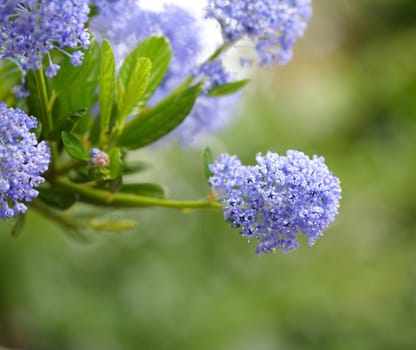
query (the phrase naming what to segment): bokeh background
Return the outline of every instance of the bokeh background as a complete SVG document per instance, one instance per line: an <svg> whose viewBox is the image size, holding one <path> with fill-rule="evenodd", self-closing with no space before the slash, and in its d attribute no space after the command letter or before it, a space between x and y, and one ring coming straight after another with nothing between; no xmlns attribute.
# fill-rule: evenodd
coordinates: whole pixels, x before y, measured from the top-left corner
<svg viewBox="0 0 416 350"><path fill-rule="evenodd" d="M312 249L305 244L296 252L256 257L254 243L249 244L224 223L220 212L195 212L183 213L165 209L149 209L127 213L139 221L139 228L123 234L93 234L87 244L71 238L58 226L34 214L29 214L25 230L17 239L9 236L9 222L0 222L0 345L8 348L54 350L181 349L257 350L286 349L416 349L416 161L416 0L314 0L314 15L305 36L296 46L294 60L287 66L257 72L254 81L246 91L242 107L231 127L209 141L215 154L225 151L238 155L245 163L253 163L255 152L271 150L282 153L289 149L324 155L330 168L342 180L343 196L339 217ZM154 160L154 168L143 174L143 179L159 180L174 198L198 198L206 195L207 189L203 174L202 149L161 148L137 152L137 158Z"/></svg>

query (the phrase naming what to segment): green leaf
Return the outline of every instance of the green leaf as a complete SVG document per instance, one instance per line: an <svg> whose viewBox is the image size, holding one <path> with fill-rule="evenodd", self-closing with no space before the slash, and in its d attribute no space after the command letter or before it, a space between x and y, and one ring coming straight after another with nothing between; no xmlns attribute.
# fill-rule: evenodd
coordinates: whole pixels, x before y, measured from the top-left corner
<svg viewBox="0 0 416 350"><path fill-rule="evenodd" d="M89 152L85 149L83 144L79 138L74 134L70 132L64 131L62 133L62 138L64 146L65 149L70 156L76 159L81 160L89 160L90 156L89 157Z"/></svg>
<svg viewBox="0 0 416 350"><path fill-rule="evenodd" d="M149 197L164 198L164 192L163 188L159 185L151 183L136 183L134 184L124 184L120 187L119 192L135 194L136 195L148 196Z"/></svg>
<svg viewBox="0 0 416 350"><path fill-rule="evenodd" d="M242 88L247 85L247 84L250 80L248 79L244 79L246 80L241 80L232 82L225 84L216 86L210 90L209 89L208 96L213 97L217 97L235 93L236 92Z"/></svg>
<svg viewBox="0 0 416 350"><path fill-rule="evenodd" d="M121 152L119 148L115 147L108 151L109 161L110 159L109 168L110 172L109 177L111 179L116 179L120 177L121 177L122 172L121 155L120 157Z"/></svg>
<svg viewBox="0 0 416 350"><path fill-rule="evenodd" d="M41 116L44 116L45 113L43 111L42 102L39 95L38 90L38 86L36 82L36 78L35 73L31 70L29 70L26 75L26 87L29 92L29 96L27 97L27 101L29 109L29 113L34 116L38 118Z"/></svg>
<svg viewBox="0 0 416 350"><path fill-rule="evenodd" d="M152 63L147 57L140 57L136 62L130 76L126 86L120 85L118 91L119 97L117 121L117 124L122 125L124 122L125 117L132 113L134 109L141 101L148 86L151 73Z"/></svg>
<svg viewBox="0 0 416 350"><path fill-rule="evenodd" d="M161 36L152 36L141 42L124 60L119 72L118 79L118 86L123 86L124 88L127 86L137 61L141 57L147 57L152 62L152 70L148 86L145 94L143 100L146 101L150 98L162 81L168 69L172 54L172 49L167 39Z"/></svg>
<svg viewBox="0 0 416 350"><path fill-rule="evenodd" d="M57 141L61 138L62 131L68 131L72 130L74 126L81 118L85 116L88 110L85 108L83 108L67 116L58 123L51 132L46 135L45 139L53 141Z"/></svg>
<svg viewBox="0 0 416 350"><path fill-rule="evenodd" d="M119 211L115 211L114 208L105 209L102 207L79 205L71 209L71 217L65 216L66 221L70 222L71 226L75 227L78 226L77 233L87 234L86 236L82 235L81 238L91 237L91 230L113 232L117 232L130 229L137 226L137 221L128 219L121 217L122 213Z"/></svg>
<svg viewBox="0 0 416 350"><path fill-rule="evenodd" d="M133 228L137 226L137 222L133 220L127 219L119 219L121 220L110 219L107 220L103 219L95 218L88 221L88 227L97 231L118 232L128 230Z"/></svg>
<svg viewBox="0 0 416 350"><path fill-rule="evenodd" d="M68 56L63 55L63 59L60 63L61 68L59 70L57 75L52 78L52 88L57 95L69 90L72 90L74 86L78 86L92 73L94 74L99 71L100 48L97 42L94 39L90 44L87 50L84 51L84 58L81 66L73 66Z"/></svg>
<svg viewBox="0 0 416 350"><path fill-rule="evenodd" d="M211 149L208 147L206 148L205 148L203 156L204 160L204 168L205 176L207 180L213 175L209 168L209 165L213 163L213 157Z"/></svg>
<svg viewBox="0 0 416 350"><path fill-rule="evenodd" d="M181 123L190 112L195 102L201 91L202 86L199 84L179 92L176 92L163 100L155 106L141 113L134 119L127 124L124 129L118 140L117 145L123 147L130 149L136 149L152 143L168 133Z"/></svg>
<svg viewBox="0 0 416 350"><path fill-rule="evenodd" d="M79 183L85 183L90 181L94 179L92 178L91 173L91 167L87 166L83 166L85 167L81 167L75 172L70 172L68 177L72 181L70 182Z"/></svg>
<svg viewBox="0 0 416 350"><path fill-rule="evenodd" d="M50 206L54 209L65 210L69 208L76 202L78 197L76 193L65 189L53 188L39 188L39 194L38 198L42 201Z"/></svg>
<svg viewBox="0 0 416 350"><path fill-rule="evenodd" d="M85 54L82 65L78 67L73 67L67 58L64 61L65 65L63 64L56 77L52 81L52 89L57 97L53 107L52 113L56 124L61 119L75 111L86 107L90 112L97 101L96 95L100 68L100 48L94 40L90 45L88 50ZM88 130L91 119L88 112L85 119L84 117L77 126L77 132L82 135ZM72 78L65 79L66 75Z"/></svg>
<svg viewBox="0 0 416 350"><path fill-rule="evenodd" d="M12 237L16 237L20 235L24 227L25 221L25 214L20 214L15 217L14 217L11 228L11 233Z"/></svg>
<svg viewBox="0 0 416 350"><path fill-rule="evenodd" d="M110 123L115 91L115 83L116 79L115 70L115 63L114 54L111 45L108 40L104 39L102 43L101 52L101 59L99 81L99 94L100 116L100 124L101 134L104 135L108 131Z"/></svg>
<svg viewBox="0 0 416 350"><path fill-rule="evenodd" d="M141 172L146 170L150 168L151 166L150 164L142 161L133 161L131 162L124 162L123 165L123 174L128 175L126 174L131 174Z"/></svg>
<svg viewBox="0 0 416 350"><path fill-rule="evenodd" d="M21 74L15 63L9 60L0 60L0 75L1 79L0 90L0 101L4 101L9 105L14 105L16 99L12 91L13 86L19 85L20 81L19 79Z"/></svg>

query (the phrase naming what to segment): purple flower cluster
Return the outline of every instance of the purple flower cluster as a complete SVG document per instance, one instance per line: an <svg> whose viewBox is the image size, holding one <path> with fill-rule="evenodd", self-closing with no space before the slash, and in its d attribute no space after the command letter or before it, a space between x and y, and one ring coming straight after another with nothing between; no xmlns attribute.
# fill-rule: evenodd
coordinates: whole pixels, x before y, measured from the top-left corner
<svg viewBox="0 0 416 350"><path fill-rule="evenodd" d="M32 0L0 0L0 59L10 59L17 63L23 74L29 70L37 70L41 68L43 58L46 54L50 62L45 73L49 77L54 77L59 69L59 65L53 63L49 52L53 49L57 49L69 56L73 65L80 65L84 54L78 50L71 53L65 52L64 48L78 49L85 48L89 45L89 34L85 28L89 12L89 0L50 0L46 1Z"/></svg>
<svg viewBox="0 0 416 350"><path fill-rule="evenodd" d="M267 66L277 62L284 64L288 62L292 56L292 47L298 37L303 35L307 22L311 16L311 0L243 0L239 1L223 0L208 0L208 4L206 14L206 18L212 18L218 21L223 32L223 37L226 42L235 42L243 38L250 38L254 43L259 65L263 66ZM246 57L242 59L246 62Z"/></svg>
<svg viewBox="0 0 416 350"><path fill-rule="evenodd" d="M150 101L151 105L156 103L168 95L190 76L194 76L196 81L205 81L205 92L219 84L224 83L230 78L219 60L207 63L200 67L201 62L198 58L202 49L203 41L201 25L197 18L186 10L176 5L165 5L161 12L142 9L134 0L120 0L102 8L101 13L92 19L90 28L99 40L106 38L110 41L115 52L116 60L119 64L126 55L143 40L150 35L164 35L170 42L173 53L172 60L164 80ZM182 144L191 145L198 134L215 131L229 122L239 95L235 94L230 96L212 98L204 95L199 97L190 114L185 120L168 138L179 139ZM118 21L113 21L114 13L117 13Z"/></svg>
<svg viewBox="0 0 416 350"><path fill-rule="evenodd" d="M49 145L44 141L38 143L35 134L30 130L37 127L37 122L35 118L27 115L22 110L18 109L8 108L4 103L0 103L0 218L5 219L26 212L26 206L21 201L30 201L38 195L38 191L33 189L45 180L40 175L47 170L50 160L50 152Z"/></svg>
<svg viewBox="0 0 416 350"><path fill-rule="evenodd" d="M237 157L223 154L209 167L212 173L209 182L215 194L223 206L225 220L230 222L233 227L237 227L241 229L240 233L250 239L255 239L258 243L257 254L272 252L279 248L286 252L298 248L297 234L302 233L308 237L309 245L313 244L338 213L339 202L341 198L341 189L339 179L330 172L324 162L324 158L315 156L311 159L300 151L288 151L285 157L269 152L263 157L260 153L256 157L257 165L251 166L244 166Z"/></svg>

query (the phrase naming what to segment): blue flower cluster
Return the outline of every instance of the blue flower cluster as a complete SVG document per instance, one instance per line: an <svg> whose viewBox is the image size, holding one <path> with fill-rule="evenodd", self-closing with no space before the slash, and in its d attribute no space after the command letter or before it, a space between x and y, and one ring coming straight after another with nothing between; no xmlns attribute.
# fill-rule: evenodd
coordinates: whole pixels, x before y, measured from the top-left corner
<svg viewBox="0 0 416 350"><path fill-rule="evenodd" d="M99 40L106 38L110 41L115 52L116 59L119 65L122 60L133 48L150 35L164 35L171 43L173 55L166 77L150 101L151 105L156 103L169 94L190 76L194 76L196 81L205 81L205 92L217 85L227 82L229 76L219 60L207 63L200 67L201 62L198 58L203 45L202 29L200 23L193 15L183 8L172 4L166 4L161 12L147 10L140 7L137 2L130 0L120 0L102 8L101 13L92 19L90 28ZM168 138L178 138L181 143L187 145L192 144L198 134L214 131L230 122L239 94L229 96L212 98L205 95L200 96L196 102L190 114L185 120ZM113 21L114 13L117 13L118 21Z"/></svg>
<svg viewBox="0 0 416 350"><path fill-rule="evenodd" d="M311 0L243 0L239 1L223 0L208 0L208 5L206 13L207 18L212 18L218 21L223 32L223 37L226 42L234 42L244 38L248 38L254 41L255 49L257 53L259 66L267 66L277 62L284 64L288 62L292 56L292 47L299 36L302 36L311 15ZM246 57L242 59L246 62Z"/></svg>
<svg viewBox="0 0 416 350"><path fill-rule="evenodd" d="M37 197L38 193L34 188L45 180L40 175L47 170L50 160L50 152L49 145L44 141L38 143L36 136L31 130L37 127L37 123L36 119L25 114L26 113L19 109L8 108L4 103L0 103L0 218L4 219L26 212L26 206L20 201L31 201L31 199Z"/></svg>
<svg viewBox="0 0 416 350"><path fill-rule="evenodd" d="M209 167L213 175L209 180L214 193L223 205L224 215L225 220L230 222L233 227L239 227L243 236L258 241L257 254L272 252L279 248L286 252L298 248L297 234L302 233L308 237L309 245L313 244L316 239L323 234L324 229L333 221L338 212L339 202L341 198L341 189L339 179L330 172L324 162L324 158L315 156L311 159L300 151L288 151L285 157L269 152L263 157L260 153L256 157L257 165L251 166L244 166L236 156L222 155Z"/></svg>
<svg viewBox="0 0 416 350"><path fill-rule="evenodd" d="M57 49L69 56L73 65L80 65L84 54L78 50L71 53L65 52L64 48L78 49L85 48L89 45L89 34L85 28L89 12L89 0L50 0L46 1L30 0L21 1L15 0L0 0L0 59L11 59L16 63L24 74L29 70L39 70L42 65L43 57L47 55L49 63L45 73L49 77L54 77L59 69L59 65L53 63L49 52L53 49Z"/></svg>

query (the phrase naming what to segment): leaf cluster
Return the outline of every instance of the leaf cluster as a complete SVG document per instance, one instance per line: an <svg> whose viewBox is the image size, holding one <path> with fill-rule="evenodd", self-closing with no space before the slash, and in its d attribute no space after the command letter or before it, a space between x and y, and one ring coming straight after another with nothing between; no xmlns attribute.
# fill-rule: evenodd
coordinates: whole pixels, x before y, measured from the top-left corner
<svg viewBox="0 0 416 350"><path fill-rule="evenodd" d="M140 207L141 198L146 205L165 205L149 202L151 198L162 200L166 197L162 185L150 183L125 183L124 176L144 170L148 166L141 162L134 163L128 162L128 152L139 149L158 141L182 123L190 113L198 97L203 93L212 98L233 93L247 84L246 80L233 82L217 86L206 93L202 82L196 82L192 75L166 97L154 104L148 102L165 79L172 56L172 49L167 39L162 36L151 36L134 48L118 67L110 41L104 40L100 44L94 40L85 52L83 63L80 67L74 67L65 55L54 57L62 67L59 72L53 79L45 79L42 72L29 72L26 78L27 88L30 94L26 101L28 112L39 120L40 128L36 131L40 138L49 142L52 153L52 163L45 177L47 183L39 188L39 197L32 205L48 216L64 223L68 221L59 211L67 211L77 202L84 202L98 206L103 205L131 207L120 198L114 201L108 199L117 193L137 196L137 203L133 206ZM99 167L92 164L91 149L98 149L108 155L108 165ZM204 157L207 177L209 176L208 162L212 157L207 150ZM24 220L17 220L12 232L18 232L23 225ZM175 206L171 202L167 206Z"/></svg>

